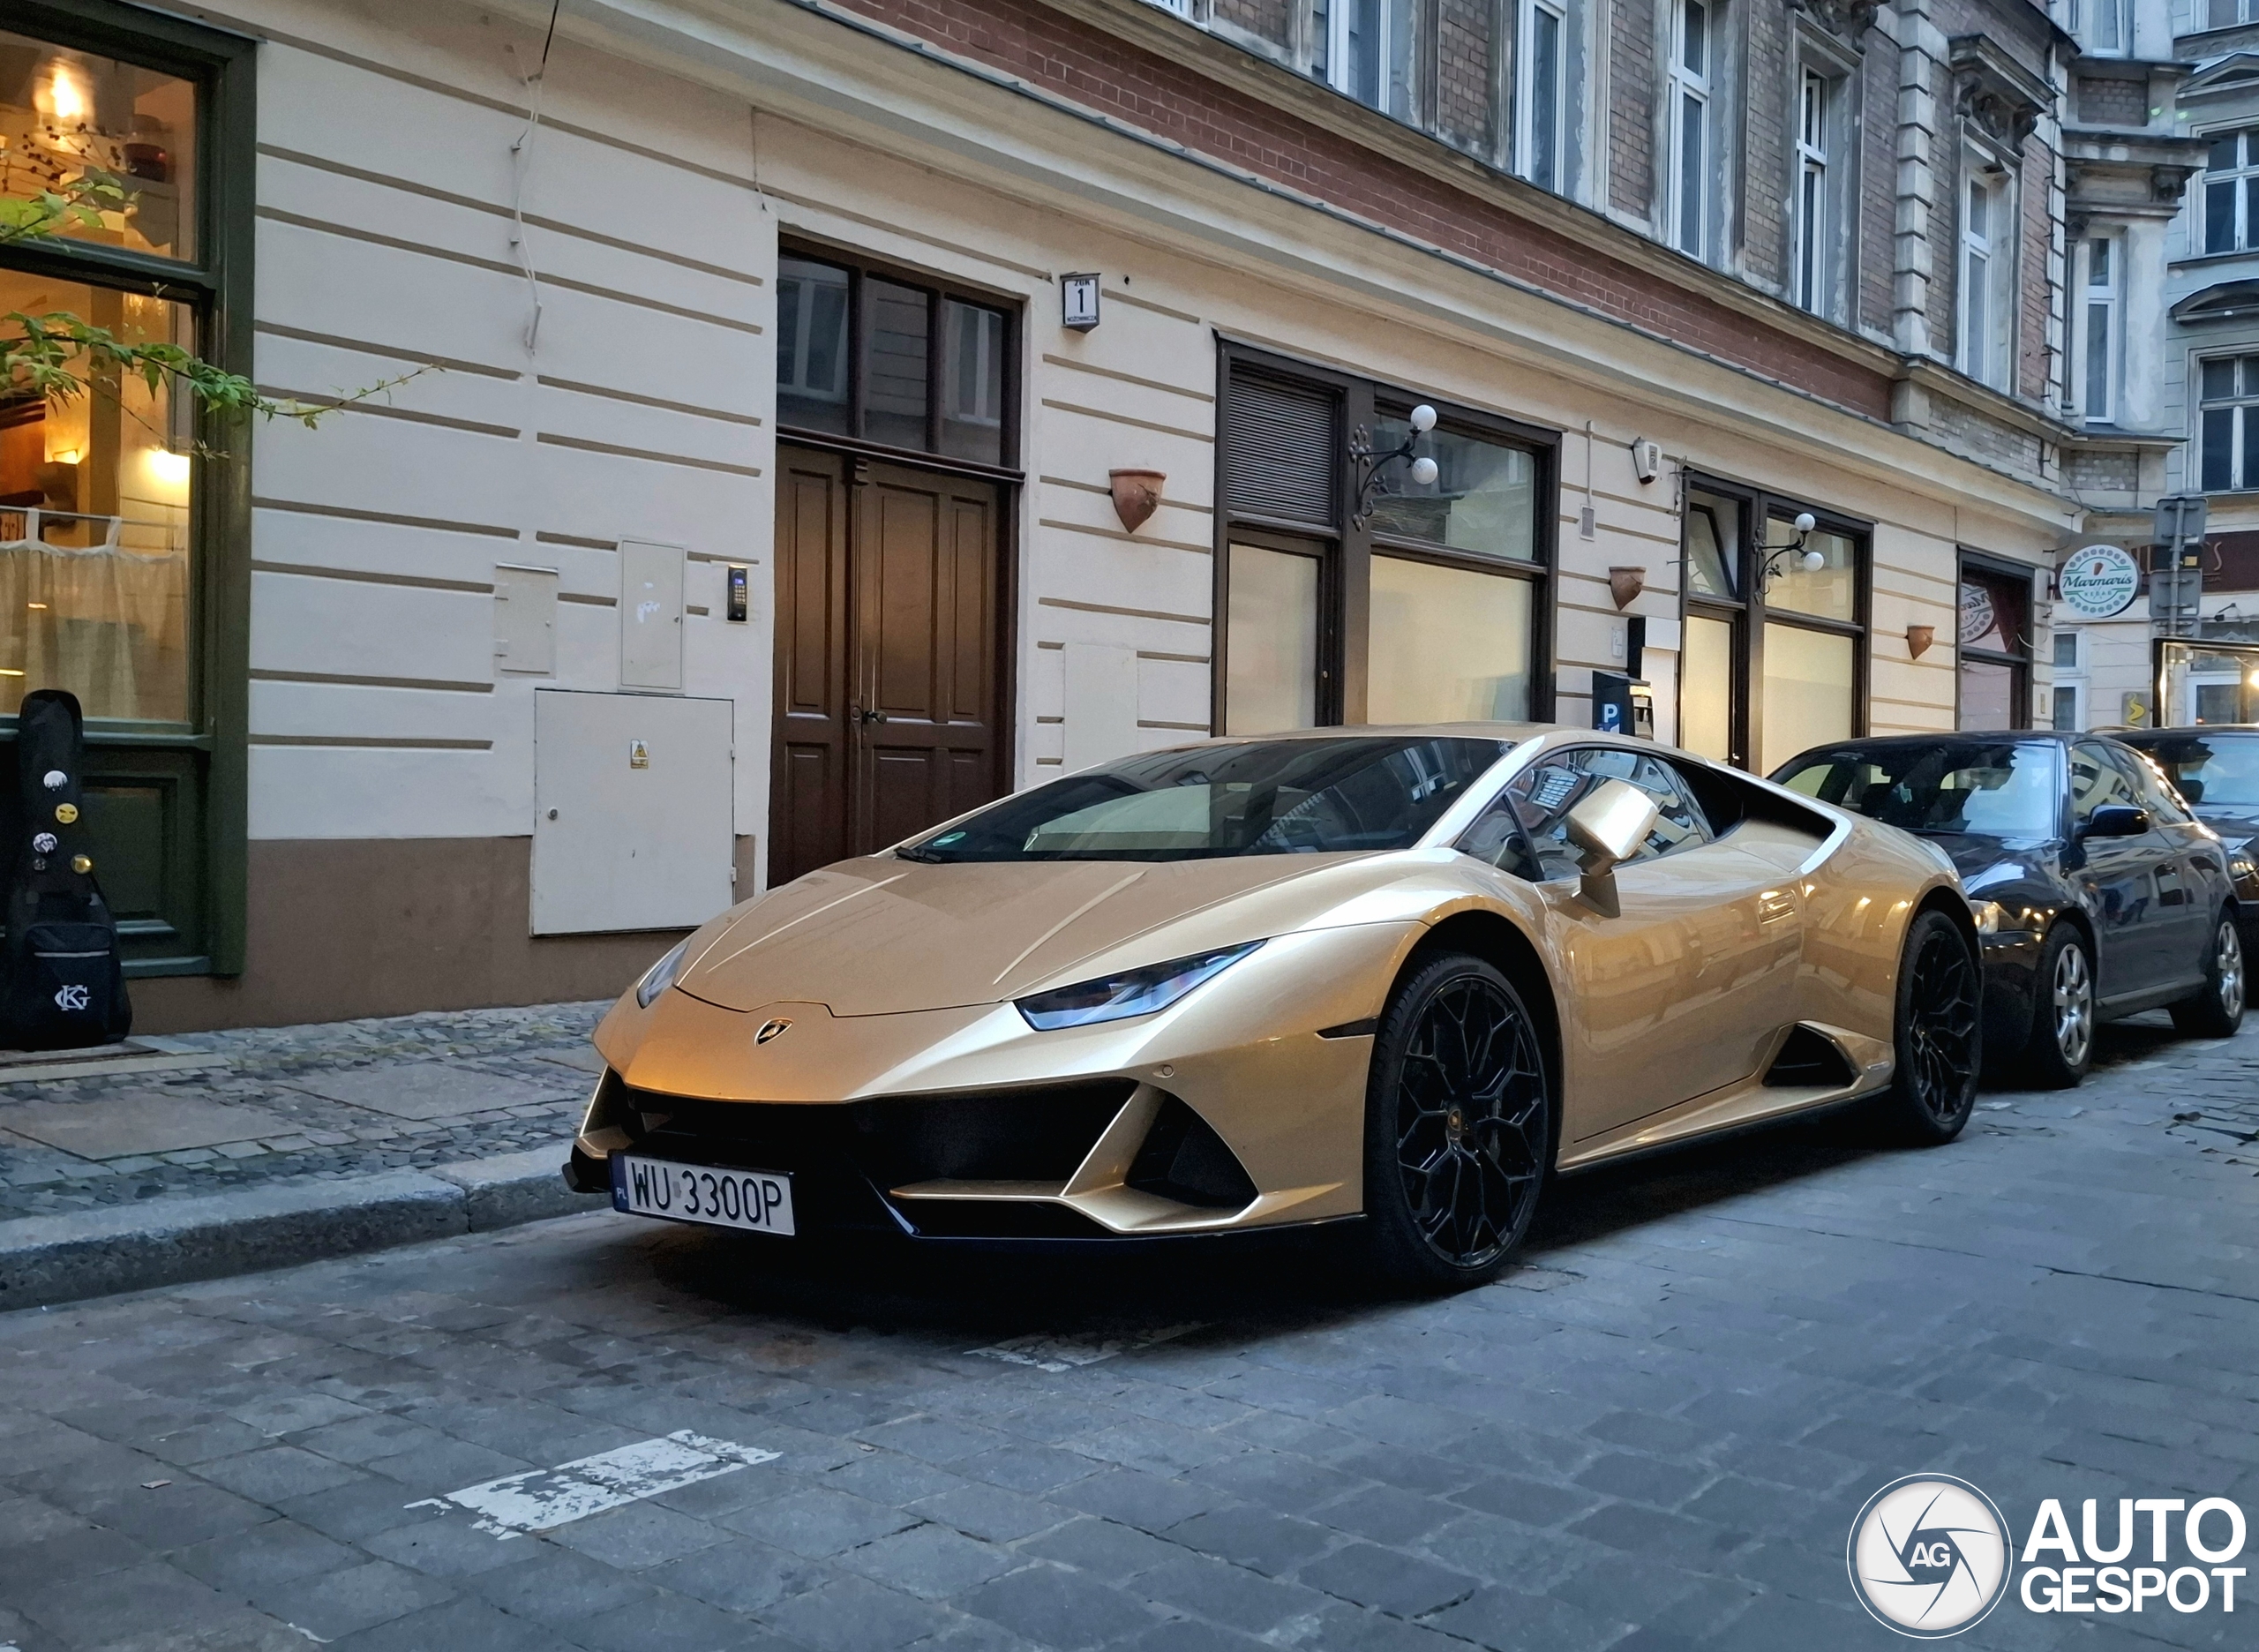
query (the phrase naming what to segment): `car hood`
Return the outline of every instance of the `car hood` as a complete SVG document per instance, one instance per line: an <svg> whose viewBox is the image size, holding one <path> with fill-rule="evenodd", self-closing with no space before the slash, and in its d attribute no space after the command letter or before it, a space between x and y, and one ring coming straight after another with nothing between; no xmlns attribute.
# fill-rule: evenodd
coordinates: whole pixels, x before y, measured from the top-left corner
<svg viewBox="0 0 2259 1652"><path fill-rule="evenodd" d="M2244 807L2199 807L2195 810L2198 818L2215 831L2226 843L2233 844L2259 837L2259 809Z"/></svg>
<svg viewBox="0 0 2259 1652"><path fill-rule="evenodd" d="M2045 840L2010 839L1984 835L1924 832L1923 837L1947 853L1962 879L1965 891L1973 898L1989 898L1994 890L2014 882L2034 882L2051 885L2056 882L2053 844Z"/></svg>
<svg viewBox="0 0 2259 1652"><path fill-rule="evenodd" d="M836 1016L877 1015L999 1002L1058 979L1081 963L1157 929L1149 962L1282 933L1356 888L1325 889L1333 875L1399 857L1363 855L1247 856L1167 863L1071 861L929 865L884 856L840 862L756 898L695 936L676 985L696 998L739 1011L787 1002L822 1003ZM1250 899L1264 891L1310 882L1310 898Z"/></svg>

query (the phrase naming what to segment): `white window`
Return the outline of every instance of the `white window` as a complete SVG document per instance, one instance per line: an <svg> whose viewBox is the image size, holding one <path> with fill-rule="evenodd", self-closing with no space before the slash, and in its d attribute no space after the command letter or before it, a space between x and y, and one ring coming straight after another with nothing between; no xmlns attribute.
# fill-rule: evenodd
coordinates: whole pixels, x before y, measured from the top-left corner
<svg viewBox="0 0 2259 1652"><path fill-rule="evenodd" d="M2206 20L2204 26L2214 28L2233 26L2240 23L2259 20L2259 0L2209 0L2203 9Z"/></svg>
<svg viewBox="0 0 2259 1652"><path fill-rule="evenodd" d="M1567 23L1565 11L1552 0L1523 0L1520 10L1515 95L1516 128L1514 153L1520 175L1548 190L1561 191L1566 187L1565 146Z"/></svg>
<svg viewBox="0 0 2259 1652"><path fill-rule="evenodd" d="M2005 387L2013 323L2009 279L2013 260L2014 214L2004 170L1973 154L1966 159L1959 275L1959 368L1970 376L1995 387Z"/></svg>
<svg viewBox="0 0 2259 1652"><path fill-rule="evenodd" d="M1711 157L1710 56L1712 10L1707 0L1679 0L1674 25L1670 77L1670 138L1672 158L1669 208L1671 241L1679 250L1700 259L1707 256L1709 197L1707 184Z"/></svg>
<svg viewBox="0 0 2259 1652"><path fill-rule="evenodd" d="M2129 56L2133 48L2131 0L2078 0L2079 22L2075 30L2087 51L2097 56Z"/></svg>
<svg viewBox="0 0 2259 1652"><path fill-rule="evenodd" d="M2052 726L2058 732L2079 732L2084 727L2083 707L2085 687L2084 683L2058 681L2053 687Z"/></svg>
<svg viewBox="0 0 2259 1652"><path fill-rule="evenodd" d="M1831 309L1827 247L1831 228L1829 206L1830 82L1822 75L1807 68L1801 74L1798 105L1797 178L1794 204L1794 298L1798 306L1823 315Z"/></svg>
<svg viewBox="0 0 2259 1652"><path fill-rule="evenodd" d="M2202 489L2207 492L2259 489L2259 355L2207 358L2199 363L2200 418L2199 458Z"/></svg>
<svg viewBox="0 0 2259 1652"><path fill-rule="evenodd" d="M2203 192L2201 252L2217 253L2248 249L2259 242L2259 131L2233 130L2209 134L2210 145Z"/></svg>
<svg viewBox="0 0 2259 1652"><path fill-rule="evenodd" d="M1407 121L1415 117L1414 89L1416 70L1414 0L1329 0L1321 15L1326 48L1326 78L1332 86L1371 107Z"/></svg>
<svg viewBox="0 0 2259 1652"><path fill-rule="evenodd" d="M2086 270L2078 346L2082 357L2082 409L2088 422L2109 422L2116 417L2115 390L2119 383L2122 331L2120 321L2123 244L2112 237L2095 237L2085 242Z"/></svg>

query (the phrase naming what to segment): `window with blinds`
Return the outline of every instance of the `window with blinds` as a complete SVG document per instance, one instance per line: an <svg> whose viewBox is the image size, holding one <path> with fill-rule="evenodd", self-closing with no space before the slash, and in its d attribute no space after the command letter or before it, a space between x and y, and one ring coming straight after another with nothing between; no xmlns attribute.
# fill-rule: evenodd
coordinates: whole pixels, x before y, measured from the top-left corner
<svg viewBox="0 0 2259 1652"><path fill-rule="evenodd" d="M1340 466L1335 398L1328 392L1235 373L1225 407L1222 478L1226 508L1241 515L1332 528L1337 515L1337 480Z"/></svg>

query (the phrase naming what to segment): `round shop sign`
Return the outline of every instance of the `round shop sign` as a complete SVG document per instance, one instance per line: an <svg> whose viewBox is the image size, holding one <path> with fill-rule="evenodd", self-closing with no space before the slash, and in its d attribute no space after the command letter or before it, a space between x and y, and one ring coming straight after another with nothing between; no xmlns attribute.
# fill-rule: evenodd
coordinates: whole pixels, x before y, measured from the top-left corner
<svg viewBox="0 0 2259 1652"><path fill-rule="evenodd" d="M2096 544L2080 549L2065 559L2057 577L2059 599L2080 619L2107 620L2122 612L2133 603L2142 576L2136 561L2126 550L2113 544Z"/></svg>

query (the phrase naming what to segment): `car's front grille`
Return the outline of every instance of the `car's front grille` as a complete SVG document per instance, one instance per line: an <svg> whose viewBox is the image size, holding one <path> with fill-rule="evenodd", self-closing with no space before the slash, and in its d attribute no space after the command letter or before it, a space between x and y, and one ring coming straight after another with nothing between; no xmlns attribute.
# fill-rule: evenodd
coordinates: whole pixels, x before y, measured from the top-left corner
<svg viewBox="0 0 2259 1652"><path fill-rule="evenodd" d="M796 1204L808 1210L811 1224L894 1227L889 1206L921 1232L998 1237L1058 1237L1097 1235L1097 1226L1063 1208L986 1202L881 1201L885 1190L919 1182L942 1180L1066 1182L1136 1086L1127 1078L1032 1089L889 1098L840 1105L718 1101L629 1088L623 1112L642 1129L632 1130L636 1152L683 1160L789 1172L795 1176Z"/></svg>

